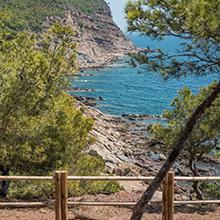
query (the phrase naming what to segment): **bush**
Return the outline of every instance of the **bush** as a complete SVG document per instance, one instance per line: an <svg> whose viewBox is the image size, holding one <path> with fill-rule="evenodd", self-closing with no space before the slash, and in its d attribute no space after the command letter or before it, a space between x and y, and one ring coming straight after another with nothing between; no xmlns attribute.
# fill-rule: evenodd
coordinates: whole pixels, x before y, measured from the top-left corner
<svg viewBox="0 0 220 220"><path fill-rule="evenodd" d="M205 197L209 199L218 200L220 199L220 186L218 182L216 182L216 183L212 181L213 182L204 182L201 184L201 188L202 188L205 195L206 195Z"/></svg>

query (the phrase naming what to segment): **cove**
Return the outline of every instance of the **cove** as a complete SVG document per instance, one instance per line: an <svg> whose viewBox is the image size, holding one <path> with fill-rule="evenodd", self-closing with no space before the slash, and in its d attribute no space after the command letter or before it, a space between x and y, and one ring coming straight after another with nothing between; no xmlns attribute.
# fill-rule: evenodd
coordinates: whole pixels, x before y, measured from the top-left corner
<svg viewBox="0 0 220 220"><path fill-rule="evenodd" d="M73 94L78 95L92 97L96 98L101 96L104 100L97 102L97 108L107 114L119 116L123 114L138 114L157 115L161 115L165 109L170 109L170 103L177 94L180 89L185 86L189 86L195 94L200 88L206 86L214 80L218 79L219 75L214 73L209 75L199 76L190 75L186 77L182 77L179 79L172 79L164 80L159 73L153 72L148 72L144 66L140 65L135 68L129 64L129 57L122 57L119 61L112 65L103 69L96 71L85 71L82 76L75 77L72 83L72 87L90 89L90 92L76 92ZM177 39L169 38L161 42L153 41L147 37L136 34L129 34L128 36L137 47L145 47L149 46L152 48L160 48L170 52L171 51L176 49L179 43Z"/></svg>

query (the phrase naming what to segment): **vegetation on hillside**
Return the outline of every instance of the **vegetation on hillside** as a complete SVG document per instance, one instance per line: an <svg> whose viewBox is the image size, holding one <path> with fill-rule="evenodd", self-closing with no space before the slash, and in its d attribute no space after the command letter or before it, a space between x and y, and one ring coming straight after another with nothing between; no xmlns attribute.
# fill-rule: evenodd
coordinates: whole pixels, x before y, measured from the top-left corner
<svg viewBox="0 0 220 220"><path fill-rule="evenodd" d="M82 12L88 15L93 15L98 12L102 12L106 5L105 0L95 0L97 1L91 0L10 0L4 1L6 0L0 0L0 10L4 11L11 16L11 19L7 21L7 26L12 29L18 31L22 30L41 31L43 27L43 23L49 19L47 18L52 18L55 20L60 17L63 17L66 9L73 8Z"/></svg>
<svg viewBox="0 0 220 220"><path fill-rule="evenodd" d="M44 175L48 174L52 175L55 170L60 169L67 169L71 175L98 175L104 171L105 164L101 157L97 155L91 155L86 151L92 140L89 134L93 123L92 120L84 116L80 110L74 108L74 101L72 97L64 93L63 89L66 85L66 75L73 74L76 70L76 58L75 43L71 40L74 36L74 32L71 27L55 24L42 34L31 33L23 31L21 32L12 32L5 27L7 27L8 19L5 14L0 12L0 103L0 171L2 175ZM30 187L23 183L25 188L17 187L12 184L10 188L11 195L25 196L34 194L38 195L47 193L52 195L51 187L48 185L38 185ZM87 192L113 191L119 188L117 184L102 183L97 185L86 183L78 183L77 187L71 188L76 192L80 193ZM2 180L0 190L0 196L6 196L8 192L9 182Z"/></svg>

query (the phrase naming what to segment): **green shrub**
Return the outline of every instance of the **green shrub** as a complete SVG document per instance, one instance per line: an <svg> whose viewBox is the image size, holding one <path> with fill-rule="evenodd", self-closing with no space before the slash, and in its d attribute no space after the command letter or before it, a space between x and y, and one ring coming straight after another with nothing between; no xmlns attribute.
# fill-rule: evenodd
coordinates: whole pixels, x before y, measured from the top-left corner
<svg viewBox="0 0 220 220"><path fill-rule="evenodd" d="M40 181L26 181L22 182L11 182L9 190L9 198L18 199L40 199L42 200L54 198L54 193L55 187L53 182ZM110 194L118 192L121 188L119 184L115 181L68 181L68 193L69 197L73 196L81 196L85 194ZM85 153L78 161L69 171L69 175L84 176L88 176L101 175L104 171L105 167L105 163L103 159L98 155L94 156ZM47 175L53 175L52 173Z"/></svg>
<svg viewBox="0 0 220 220"><path fill-rule="evenodd" d="M11 182L9 190L8 198L12 199L31 200L44 200L53 199L55 194L55 190L54 183L52 182L40 181L25 181L23 182ZM88 181L73 181L68 183L68 197L83 196L81 195L88 194L110 194L115 193L122 189L118 183L114 181L115 182L105 181L96 181L92 182Z"/></svg>
<svg viewBox="0 0 220 220"><path fill-rule="evenodd" d="M213 182L205 182L201 183L201 187L204 193L206 198L210 199L219 200L220 198L220 187L219 183L216 183L212 181Z"/></svg>
<svg viewBox="0 0 220 220"><path fill-rule="evenodd" d="M8 197L13 199L32 200L44 200L54 198L55 189L54 184L55 183L43 181L25 181L19 182L15 181L17 182L11 182L10 185Z"/></svg>

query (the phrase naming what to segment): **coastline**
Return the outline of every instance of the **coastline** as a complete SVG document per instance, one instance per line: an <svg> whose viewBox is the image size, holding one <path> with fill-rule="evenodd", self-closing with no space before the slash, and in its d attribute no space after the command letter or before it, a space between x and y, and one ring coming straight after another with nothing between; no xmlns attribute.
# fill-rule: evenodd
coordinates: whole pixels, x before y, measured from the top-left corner
<svg viewBox="0 0 220 220"><path fill-rule="evenodd" d="M91 134L96 140L95 143L90 146L88 150L96 151L106 162L107 168L110 172L121 167L133 168L129 169L132 175L136 174L155 175L165 160L171 150L165 146L164 143L148 135L149 125L145 124L142 120L130 120L127 118L120 116L113 116L105 114L96 108L85 105L81 102L75 101L77 108L81 110L87 117L91 117L94 121L94 125ZM186 155L184 152L176 162L174 166L174 169L177 175L189 175L190 173L186 159ZM208 156L202 158L205 162L211 160L217 164L219 164L220 160L215 160Z"/></svg>
<svg viewBox="0 0 220 220"><path fill-rule="evenodd" d="M86 149L88 153L94 156L98 155L102 157L106 165L104 173L107 174L119 176L155 176L158 172L165 161L170 151L162 142L146 135L147 127L139 121L130 121L122 117L107 115L92 107L84 105L83 103L76 101L75 106L82 111L84 115L93 119L94 123L92 130L90 134L95 140L93 144ZM122 181L119 185L123 188L118 194L120 198L121 193L127 197L132 195L136 198L139 198L148 186L148 183L140 181L136 182L129 182ZM187 154L183 152L175 162L173 169L176 176L193 176L188 165ZM192 185L178 184L175 189L175 200L190 200L192 197ZM201 159L203 166L198 168L198 171L205 176L212 176L210 164L214 165L216 170L220 165L220 160L215 160L211 157L205 157ZM154 196L154 200L160 200L162 195L161 189L158 189ZM79 197L80 200L85 197ZM105 198L110 198L109 196Z"/></svg>
<svg viewBox="0 0 220 220"><path fill-rule="evenodd" d="M134 174L143 173L146 168L146 164L149 164L146 175L154 175L160 167L161 162L165 160L166 156L161 154L158 154L157 162L154 164L151 163L151 153L145 157L144 151L149 147L148 151L152 147L156 149L161 147L162 143L152 138L145 136L149 126L145 124L140 121L132 121L123 117L112 116L110 115L106 115L96 108L85 105L82 102L76 101L76 107L81 110L87 117L91 117L94 121L94 125L91 134L96 140L94 144L89 147L89 151L94 151L100 155L106 162L107 170L114 173L116 169L117 170L129 168L130 172L134 175ZM145 165L141 163L141 161L145 163ZM121 170L120 172L125 172Z"/></svg>
<svg viewBox="0 0 220 220"><path fill-rule="evenodd" d="M75 101L75 106L83 112L85 116L92 118L94 121L93 129L89 134L94 137L96 141L86 150L92 155L98 155L102 157L106 164L105 172L119 176L155 176L166 159L170 151L162 142L152 137L146 135L148 128L149 127L140 120L134 121L129 120L123 117L118 117L105 114L93 107L87 106L78 101ZM173 166L174 171L176 176L190 176L192 175L188 165L187 153L183 152ZM220 160L214 160L210 155L202 158L200 162L203 165L198 167L199 172L203 175L213 175L212 173L211 166L214 165L217 171L219 168ZM191 189L191 186L181 185L177 187L177 198L183 198L186 200L190 198L188 193ZM132 183L128 185L121 185L128 191L138 185ZM146 184L143 185L146 189Z"/></svg>
<svg viewBox="0 0 220 220"><path fill-rule="evenodd" d="M118 175L155 175L165 160L169 153L169 149L166 149L163 143L153 138L146 135L150 125L142 122L146 120L158 119L163 120L162 116L154 115L128 114L123 114L120 116L114 116L105 114L96 108L96 101L103 101L103 97L94 98L90 97L73 95L76 100L76 106L82 110L85 115L94 119L94 126L91 135L96 138L96 141L88 150L101 156L106 162L106 171ZM128 51L120 54L116 52L103 58L103 63L95 62L89 65L84 65L80 67L80 73L89 70L100 70L116 62L122 57L127 55ZM175 162L174 169L176 174L182 176L187 176L191 175L187 162L186 155L185 153ZM210 163L220 164L220 160L216 160L208 156L199 161L207 165ZM201 173L205 173L206 175L210 175L208 167L207 169L201 168ZM88 92L95 91L95 89L91 89L91 91L84 91L79 89L78 91ZM141 49L136 48L131 51L136 52Z"/></svg>
<svg viewBox="0 0 220 220"><path fill-rule="evenodd" d="M100 63L100 61L93 62L95 63L83 64L78 64L79 66L79 72L82 72L92 70L100 70L113 64L119 60L121 58L125 56L128 56L129 53L135 53L139 51L139 48L134 48L136 49L132 49L129 51L127 51L123 53L113 53L106 55L108 56L103 57L103 59ZM94 57L93 57L94 59L96 58Z"/></svg>
<svg viewBox="0 0 220 220"><path fill-rule="evenodd" d="M107 115L95 108L96 102L104 98L102 97L94 98L83 96L73 96L77 99L76 106L82 110L86 116L93 118L94 122L93 128L90 134L95 138L95 142L87 150L94 155L99 155L106 161L106 172L109 173L121 176L137 176L141 175L146 176L155 176L164 162L169 153L170 149L166 148L163 143L153 138L146 135L148 129L148 125L144 124L143 120L151 118L162 119L158 116L140 115L124 115L118 117ZM112 64L122 57L131 53L135 53L141 50L141 49L134 47L133 43L125 37L124 33L122 32L112 20L111 16L107 13L110 20L106 23L113 25L119 36L115 37L113 29L110 28L109 35L111 35L111 40L106 40L104 31L99 30L99 33L94 33L93 30L92 25L86 16L83 17L91 27L82 30L81 44L79 47L79 57L82 57L78 61L79 73L89 70L99 70ZM181 176L186 176L191 175L186 158L186 153L183 153L175 163L174 168L175 174ZM186 192L190 190L182 186L178 188L178 195L182 195L186 196ZM98 41L96 35L96 34L100 34ZM209 170L207 169L204 171L209 174ZM90 35L88 38L88 30ZM100 19L104 22L104 19ZM121 42L118 44L118 40Z"/></svg>

